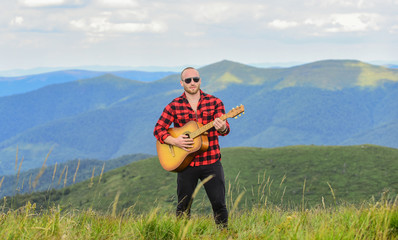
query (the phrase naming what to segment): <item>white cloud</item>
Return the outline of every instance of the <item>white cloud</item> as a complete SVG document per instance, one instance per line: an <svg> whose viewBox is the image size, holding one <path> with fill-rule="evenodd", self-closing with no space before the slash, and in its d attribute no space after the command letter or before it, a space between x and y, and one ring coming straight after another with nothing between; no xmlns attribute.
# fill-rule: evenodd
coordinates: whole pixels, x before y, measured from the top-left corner
<svg viewBox="0 0 398 240"><path fill-rule="evenodd" d="M56 6L64 4L64 0L20 0L19 3L24 6L27 7L43 7L52 6Z"/></svg>
<svg viewBox="0 0 398 240"><path fill-rule="evenodd" d="M94 17L94 18L74 20L70 21L70 25L74 28L78 30L85 31L91 33L129 33L146 32L150 32L155 33L164 32L167 28L167 26L161 23L153 21L154 22L144 23L127 22L123 23L111 23L107 17Z"/></svg>
<svg viewBox="0 0 398 240"><path fill-rule="evenodd" d="M359 9L364 8L373 8L378 5L383 4L382 2L383 0L332 0L323 0L321 1L316 0L312 1L313 6L314 5L328 8L332 9L343 8L355 8ZM391 0L386 0L389 1Z"/></svg>
<svg viewBox="0 0 398 240"><path fill-rule="evenodd" d="M316 19L312 18L307 18L309 19L304 20L304 24L307 25L312 25L317 27L321 27L325 25L327 22L328 21L320 18Z"/></svg>
<svg viewBox="0 0 398 240"><path fill-rule="evenodd" d="M78 5L82 4L82 0L19 0L19 4L20 4L25 7L37 8L44 7L59 7L73 5Z"/></svg>
<svg viewBox="0 0 398 240"><path fill-rule="evenodd" d="M194 16L196 21L198 22L211 23L219 23L227 19L231 16L233 4L224 3L220 2L213 2L215 3L202 4L200 5L193 15Z"/></svg>
<svg viewBox="0 0 398 240"><path fill-rule="evenodd" d="M398 25L394 25L389 29L389 33L391 34L395 34L398 33Z"/></svg>
<svg viewBox="0 0 398 240"><path fill-rule="evenodd" d="M351 13L353 14L335 14L331 16L332 22L332 24L336 26L331 28L326 29L326 31L331 32L361 32L365 31L378 30L377 21L377 15L373 14L355 13Z"/></svg>
<svg viewBox="0 0 398 240"><path fill-rule="evenodd" d="M193 18L196 23L202 23L214 25L217 24L230 23L234 23L242 21L246 21L255 18L262 17L258 10L262 10L261 5L254 5L237 2L209 1L211 2L200 2L195 6L196 11L192 12L192 4L188 4L183 7L182 11L184 16L187 16L187 20Z"/></svg>
<svg viewBox="0 0 398 240"><path fill-rule="evenodd" d="M24 20L24 18L20 16L17 16L13 18L10 23L12 24L10 25L18 26L23 24Z"/></svg>
<svg viewBox="0 0 398 240"><path fill-rule="evenodd" d="M311 25L316 27L320 29L321 31L330 33L347 32L359 32L376 31L380 29L379 22L381 22L381 18L378 14L368 13L348 13L344 14L332 14L329 16L314 18L309 18L302 22L306 25Z"/></svg>
<svg viewBox="0 0 398 240"><path fill-rule="evenodd" d="M256 4L252 6L253 12L253 18L257 20L261 20L263 18L267 16L267 12L269 8L269 7L263 4Z"/></svg>
<svg viewBox="0 0 398 240"><path fill-rule="evenodd" d="M365 54L363 50L367 45L369 58L376 56L382 60L385 53L392 54L396 48L398 28L397 22L398 0L293 0L277 1L249 0L245 1L233 0L210 0L194 1L172 0L35 0L0 0L0 52L14 58L14 66L20 64L20 59L25 59L26 64L37 65L37 62L24 58L26 52L39 53L44 63L63 65L64 58L46 59L44 52L56 52L89 64L90 60L108 62L116 61L123 55L131 61L142 61L144 55L151 65L154 59L172 64L183 61L194 61L183 57L190 51L197 51L197 61L209 63L210 59L227 59L250 62L275 60L279 58L291 61L303 58L304 54L293 54L298 51L309 52L318 58L338 56L340 54L354 59L353 51L340 50L356 47L358 54ZM0 67L8 69L12 61L0 61ZM113 56L115 46L121 50ZM90 44L99 40L102 44ZM103 54L101 58L97 57L99 52ZM46 46L45 50L36 46ZM32 54L31 59L38 59ZM147 63L138 62L139 66ZM390 48L394 50L379 51ZM324 51L320 49L336 49ZM317 51L312 50L317 47Z"/></svg>
<svg viewBox="0 0 398 240"><path fill-rule="evenodd" d="M299 25L297 22L293 21L288 21L276 19L269 23L268 24L269 27L277 29L285 29L295 27Z"/></svg>
<svg viewBox="0 0 398 240"><path fill-rule="evenodd" d="M132 0L97 0L98 4L105 7L116 8L126 8L137 7L138 5L138 3L136 1Z"/></svg>
<svg viewBox="0 0 398 240"><path fill-rule="evenodd" d="M112 11L112 14L118 18L120 19L127 20L129 19L140 20L140 21L145 20L148 18L148 12L144 9L130 10L132 9L123 9L116 11Z"/></svg>

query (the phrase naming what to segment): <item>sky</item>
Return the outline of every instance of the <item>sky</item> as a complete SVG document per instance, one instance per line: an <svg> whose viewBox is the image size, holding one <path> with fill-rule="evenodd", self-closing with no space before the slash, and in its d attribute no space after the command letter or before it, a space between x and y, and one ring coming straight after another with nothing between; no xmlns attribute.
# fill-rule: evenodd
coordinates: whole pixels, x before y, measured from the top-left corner
<svg viewBox="0 0 398 240"><path fill-rule="evenodd" d="M238 0L221 1L217 0L186 1L176 0L0 0L0 71L44 67L107 66L127 66L131 67L146 66L201 66L211 64L225 59L246 64L309 62L328 59L354 59L366 62L383 62L398 64L398 0Z"/></svg>

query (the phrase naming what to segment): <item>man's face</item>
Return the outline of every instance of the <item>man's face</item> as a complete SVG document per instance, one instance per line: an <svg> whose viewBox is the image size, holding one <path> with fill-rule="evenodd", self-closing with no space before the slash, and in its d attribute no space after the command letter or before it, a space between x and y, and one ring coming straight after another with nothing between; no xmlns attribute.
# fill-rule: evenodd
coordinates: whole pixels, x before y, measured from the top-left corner
<svg viewBox="0 0 398 240"><path fill-rule="evenodd" d="M199 91L200 87L201 81L198 71L197 71L194 69L188 69L184 71L182 75L182 80L180 81L181 85L182 86L183 86L185 91L190 94L195 94ZM188 83L186 83L185 79L189 79L191 81ZM195 78L199 78L199 81L197 82L194 81Z"/></svg>

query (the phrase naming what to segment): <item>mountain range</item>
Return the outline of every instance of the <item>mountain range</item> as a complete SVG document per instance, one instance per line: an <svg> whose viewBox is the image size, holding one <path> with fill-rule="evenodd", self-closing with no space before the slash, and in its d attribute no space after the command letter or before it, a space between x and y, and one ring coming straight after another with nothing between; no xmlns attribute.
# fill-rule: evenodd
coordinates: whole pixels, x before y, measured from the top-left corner
<svg viewBox="0 0 398 240"><path fill-rule="evenodd" d="M325 60L287 68L258 68L226 60L199 68L202 79L202 90L222 99L228 111L235 106L241 104L245 105L245 115L241 118L229 120L232 130L229 136L221 138L221 147L247 146L254 147L273 147L293 145L342 145L373 144L398 148L398 70L370 64L354 60ZM156 154L153 128L165 105L182 93L178 74L172 74L155 81L148 82L133 80L110 73L49 85L26 93L0 97L0 175L15 173L14 164L17 150L19 157L24 157L22 170L40 167L47 155L51 151L47 164L53 164L79 158L93 158L105 160L133 153Z"/></svg>
<svg viewBox="0 0 398 240"><path fill-rule="evenodd" d="M45 86L59 83L63 83L72 81L100 76L105 74L110 73L116 76L122 77L128 79L140 81L151 81L156 80L174 73L169 71L165 72L157 72L135 71L114 71L110 72L102 71L95 71L81 70L77 69L75 70L63 70L45 73L31 75L10 77L0 77L0 96L4 96L24 93L35 90Z"/></svg>

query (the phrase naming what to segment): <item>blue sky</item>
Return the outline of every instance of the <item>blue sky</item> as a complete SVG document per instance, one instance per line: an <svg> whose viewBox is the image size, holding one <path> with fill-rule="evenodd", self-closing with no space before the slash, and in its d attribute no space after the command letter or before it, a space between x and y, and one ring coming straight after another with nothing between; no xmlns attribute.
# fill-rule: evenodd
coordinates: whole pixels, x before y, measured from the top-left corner
<svg viewBox="0 0 398 240"><path fill-rule="evenodd" d="M380 61L398 63L398 0L262 0L229 1L207 0L198 1L164 0L0 0L0 71L15 69L26 69L40 67L69 67L95 65L110 66L159 66L206 65L225 59L248 64L267 63L310 62L325 59L356 59L367 62Z"/></svg>

